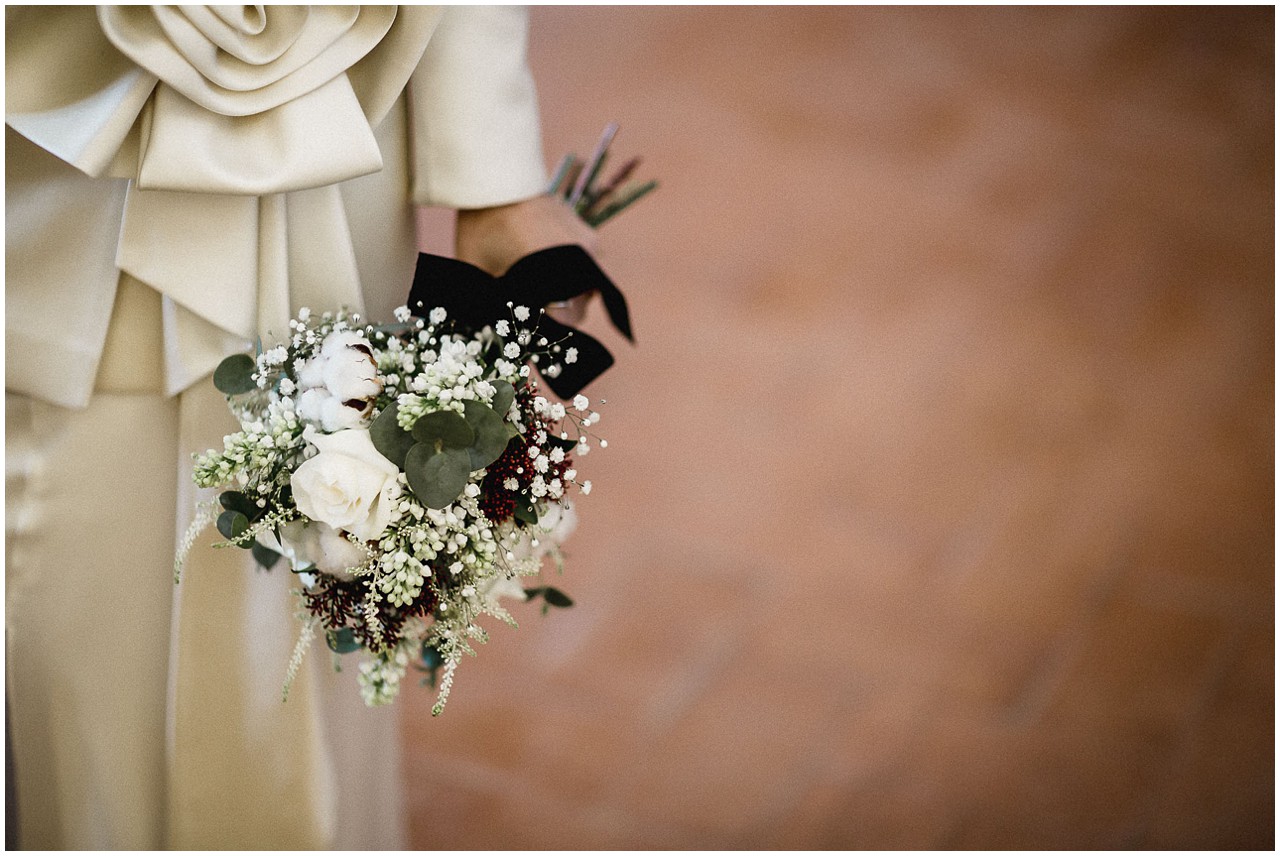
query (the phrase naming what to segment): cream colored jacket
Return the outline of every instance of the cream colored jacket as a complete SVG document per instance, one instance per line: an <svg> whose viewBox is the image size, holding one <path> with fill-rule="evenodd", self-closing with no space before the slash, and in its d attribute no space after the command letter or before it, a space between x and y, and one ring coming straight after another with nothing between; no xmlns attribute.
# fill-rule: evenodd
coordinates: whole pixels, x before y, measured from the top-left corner
<svg viewBox="0 0 1280 856"><path fill-rule="evenodd" d="M223 356L281 333L297 308L361 307L362 291L406 294L414 263L412 203L471 208L506 203L538 195L545 183L534 88L525 60L525 10L502 7L41 7L6 9L6 388L68 407L84 406L92 392L118 284L125 274L163 294L164 387L171 395L206 376Z"/></svg>

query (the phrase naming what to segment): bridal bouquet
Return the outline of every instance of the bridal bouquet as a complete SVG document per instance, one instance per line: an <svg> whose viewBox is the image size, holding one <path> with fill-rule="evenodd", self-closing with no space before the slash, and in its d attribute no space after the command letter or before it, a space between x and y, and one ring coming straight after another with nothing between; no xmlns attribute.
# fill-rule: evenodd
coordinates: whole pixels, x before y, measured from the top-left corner
<svg viewBox="0 0 1280 856"><path fill-rule="evenodd" d="M478 620L485 615L516 625L502 600L542 598L545 608L571 606L570 598L554 586L521 584L540 573L545 560L560 566L559 546L575 526L574 496L590 494L592 483L579 477L575 461L608 444L593 431L601 416L581 389L613 363L599 341L552 318L542 307L598 292L615 327L631 338L625 298L581 247L559 246L525 256L500 278L459 261L422 253L407 304L395 310L393 323L376 325L345 311L297 314L283 343L225 359L214 374L242 428L224 439L224 448L197 456L193 477L198 487L224 489L185 539L174 566L177 576L199 530L214 519L226 546L245 548L268 570L284 559L298 578L300 634L284 680L285 697L306 651L319 633L337 655L362 651L357 680L367 705L392 702L412 665L439 687L433 714L443 711L461 658L488 637ZM543 395L535 370L559 400ZM583 193L588 202L607 195ZM597 167L607 142L593 158Z"/></svg>
<svg viewBox="0 0 1280 856"><path fill-rule="evenodd" d="M220 494L217 527L229 544L249 549L266 568L285 558L299 578L301 634L286 680L286 690L315 634L322 632L335 653L365 652L357 678L366 703L376 705L393 700L411 663L434 677L442 669L434 714L444 709L460 658L488 636L477 620L485 614L515 625L502 599L540 597L550 606L569 606L570 599L553 586L522 587L522 579L538 575L546 558L558 561L558 548L575 524L573 496L590 494L591 481L579 479L575 460L608 443L593 432L601 416L580 391L563 403L544 396L531 368L565 392L606 367L610 358L600 343L526 304L500 300L508 290L548 302L582 286L602 292L616 324L629 335L625 301L579 247L557 247L525 258L499 281L462 262L422 255L417 279L452 294L456 318L445 305L398 308L393 324L377 326L342 312L315 315L304 310L290 323L290 339L255 356L236 355L221 363L213 381L227 395L242 429L196 460L194 478L201 488L230 487Z"/></svg>

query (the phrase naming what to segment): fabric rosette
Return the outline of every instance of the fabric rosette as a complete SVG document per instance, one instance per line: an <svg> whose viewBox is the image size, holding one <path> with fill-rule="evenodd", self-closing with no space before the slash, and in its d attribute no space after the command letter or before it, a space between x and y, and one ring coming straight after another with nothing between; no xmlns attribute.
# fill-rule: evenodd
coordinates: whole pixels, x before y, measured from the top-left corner
<svg viewBox="0 0 1280 856"><path fill-rule="evenodd" d="M249 341L281 331L297 305L361 306L360 277L339 184L384 168L376 132L401 97L441 18L439 8L380 6L104 6L100 7L11 7L7 12L7 45L6 122L22 136L90 176L128 179L122 219L89 224L89 242L116 241L115 269L90 273L110 280L83 284L80 291L113 294L121 271L171 300L164 319L166 391L176 394L212 371L222 357Z"/></svg>
<svg viewBox="0 0 1280 856"><path fill-rule="evenodd" d="M23 12L9 26L63 28L83 37L61 40L67 56L53 58L74 66L87 44L105 58L108 74L90 81L63 74L66 65L48 58L10 59L11 66L24 70L24 80L8 85L7 121L26 136L91 175L107 174L137 179L139 188L258 195L325 185L378 170L382 162L371 130L393 105L429 39L440 10L382 6L101 6L94 10L66 8L53 15L46 7ZM15 49L34 48L37 40L24 40ZM47 55L49 42L38 42Z"/></svg>

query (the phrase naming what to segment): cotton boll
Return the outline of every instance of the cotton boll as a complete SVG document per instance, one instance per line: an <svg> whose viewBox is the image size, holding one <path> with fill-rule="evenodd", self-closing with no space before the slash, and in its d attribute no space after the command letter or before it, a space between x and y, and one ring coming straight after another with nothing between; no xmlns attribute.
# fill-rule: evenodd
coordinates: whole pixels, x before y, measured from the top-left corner
<svg viewBox="0 0 1280 856"><path fill-rule="evenodd" d="M541 540L556 545L564 543L576 528L577 524L576 510L571 503L556 503L549 503L546 510L539 516L538 527L544 534Z"/></svg>
<svg viewBox="0 0 1280 856"><path fill-rule="evenodd" d="M381 391L382 385L377 376L377 370L372 358L367 352L353 347L348 347L326 356L322 373L325 387L331 395L344 401L373 398Z"/></svg>
<svg viewBox="0 0 1280 856"><path fill-rule="evenodd" d="M503 597L523 602L528 598L519 579L498 575L481 583L479 588L478 593L483 602L498 605Z"/></svg>
<svg viewBox="0 0 1280 856"><path fill-rule="evenodd" d="M308 422L321 425L324 417L324 403L332 397L323 389L310 388L303 391L298 397L296 403L296 411L299 417Z"/></svg>
<svg viewBox="0 0 1280 856"><path fill-rule="evenodd" d="M325 337L318 354L297 366L297 383L302 392L298 401L298 412L301 417L329 432L362 426L373 410L373 401L383 388L368 340L353 331L334 331Z"/></svg>
<svg viewBox="0 0 1280 856"><path fill-rule="evenodd" d="M358 545L351 543L341 532L323 523L294 521L282 527L280 545L285 556L293 563L294 567L313 566L316 570L345 581L353 579L350 569L357 567L366 561L368 553Z"/></svg>
<svg viewBox="0 0 1280 856"><path fill-rule="evenodd" d="M365 419L368 408L361 409L353 407L342 400L329 394L323 401L320 407L321 416L320 424L324 431L332 433L341 430L364 427Z"/></svg>
<svg viewBox="0 0 1280 856"><path fill-rule="evenodd" d="M297 383L301 389L307 389L323 387L324 383L323 372L323 360L320 356L298 363L296 370Z"/></svg>

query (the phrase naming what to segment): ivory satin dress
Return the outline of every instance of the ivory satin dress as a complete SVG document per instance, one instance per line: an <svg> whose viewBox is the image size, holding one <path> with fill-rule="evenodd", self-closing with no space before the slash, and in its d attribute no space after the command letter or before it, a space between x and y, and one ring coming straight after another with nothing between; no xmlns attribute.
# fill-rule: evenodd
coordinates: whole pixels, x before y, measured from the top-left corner
<svg viewBox="0 0 1280 856"><path fill-rule="evenodd" d="M415 261L413 203L476 209L530 198L545 188L535 94L525 61L525 11L502 7L44 7L6 9L6 685L23 848L395 848L404 844L394 709L365 709L350 670L335 675L324 643L315 645L285 704L280 689L296 632L291 574L255 570L243 551L211 549L209 533L195 545L179 586L173 582L173 553L202 496L190 483L191 453L214 447L236 426L208 376L223 356L282 335L297 309L374 306L384 314L406 296Z"/></svg>

